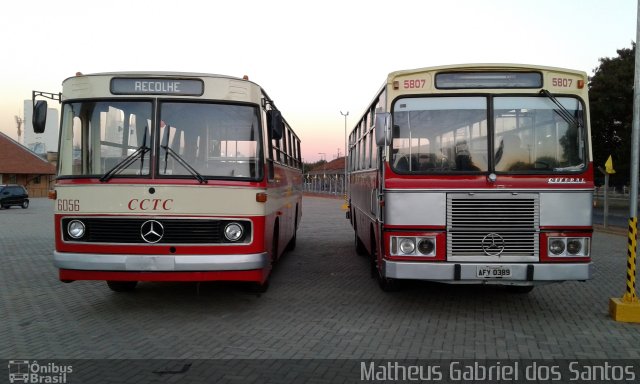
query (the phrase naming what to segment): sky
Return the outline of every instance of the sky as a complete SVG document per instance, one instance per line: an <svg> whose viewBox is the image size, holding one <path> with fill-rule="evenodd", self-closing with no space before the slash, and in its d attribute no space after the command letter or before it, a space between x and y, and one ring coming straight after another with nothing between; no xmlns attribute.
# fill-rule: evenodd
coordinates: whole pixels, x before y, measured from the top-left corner
<svg viewBox="0 0 640 384"><path fill-rule="evenodd" d="M63 80L79 71L85 73L121 71L169 71L213 73L241 77L245 75L264 88L302 141L302 156L305 163L344 156L345 122L350 131L391 71L460 63L525 63L582 70L591 75L602 57L616 57L618 49L629 48L636 39L637 1L629 0L327 0L320 1L264 0L203 1L199 0L113 0L100 2L89 0L32 0L3 2L0 14L0 130L14 139L18 138L15 116L23 116L23 101L31 98L32 90L59 93Z"/></svg>

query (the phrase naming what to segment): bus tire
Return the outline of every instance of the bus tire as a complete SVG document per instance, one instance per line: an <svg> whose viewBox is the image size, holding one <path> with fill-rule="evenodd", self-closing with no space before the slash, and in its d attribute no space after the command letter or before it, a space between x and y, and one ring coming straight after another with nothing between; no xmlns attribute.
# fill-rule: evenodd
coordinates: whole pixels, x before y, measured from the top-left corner
<svg viewBox="0 0 640 384"><path fill-rule="evenodd" d="M107 281L107 284L109 288L113 291L118 292L129 292L133 291L136 287L138 283L137 281Z"/></svg>
<svg viewBox="0 0 640 384"><path fill-rule="evenodd" d="M248 288L249 292L258 294L265 293L268 291L270 284L270 280L269 278L264 282L263 283L255 282L249 283Z"/></svg>
<svg viewBox="0 0 640 384"><path fill-rule="evenodd" d="M534 288L534 286L532 285L508 285L510 286L506 286L508 292L515 294L527 294L531 292Z"/></svg>
<svg viewBox="0 0 640 384"><path fill-rule="evenodd" d="M298 214L297 207L296 208L296 214L295 219L294 230L293 235L288 244L286 250L289 251L293 251L296 247L298 222L297 221Z"/></svg>
<svg viewBox="0 0 640 384"><path fill-rule="evenodd" d="M398 291L400 287L397 279L389 278L382 276L382 272L378 265L377 249L375 239L375 235L372 231L371 238L371 247L372 269L372 273L376 273L375 274L379 286L382 291L387 292L393 292Z"/></svg>
<svg viewBox="0 0 640 384"><path fill-rule="evenodd" d="M367 251L363 243L358 236L357 228L354 228L355 244L355 249L357 254L360 255L366 255Z"/></svg>
<svg viewBox="0 0 640 384"><path fill-rule="evenodd" d="M383 277L379 274L378 275L378 284L382 291L387 292L395 292L399 290L400 289L398 281L395 279Z"/></svg>
<svg viewBox="0 0 640 384"><path fill-rule="evenodd" d="M287 246L286 250L289 251L293 251L296 247L296 245L297 235L295 231L292 237Z"/></svg>

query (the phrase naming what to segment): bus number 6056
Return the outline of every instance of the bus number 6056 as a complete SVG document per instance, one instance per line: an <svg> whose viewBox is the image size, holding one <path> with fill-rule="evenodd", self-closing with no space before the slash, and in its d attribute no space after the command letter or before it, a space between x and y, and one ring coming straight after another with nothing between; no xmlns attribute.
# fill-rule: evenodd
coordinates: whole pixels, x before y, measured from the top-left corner
<svg viewBox="0 0 640 384"><path fill-rule="evenodd" d="M80 209L79 200L65 199L58 199L57 201L57 205L58 211L79 211Z"/></svg>

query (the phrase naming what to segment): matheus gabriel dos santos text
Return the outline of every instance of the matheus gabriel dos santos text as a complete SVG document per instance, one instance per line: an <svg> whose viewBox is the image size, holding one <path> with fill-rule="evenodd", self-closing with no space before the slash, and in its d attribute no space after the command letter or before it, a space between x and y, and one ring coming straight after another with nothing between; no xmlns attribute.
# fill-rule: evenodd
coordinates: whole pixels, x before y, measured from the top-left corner
<svg viewBox="0 0 640 384"><path fill-rule="evenodd" d="M568 361L558 364L554 361L544 362L535 361L527 362L514 361L510 362L492 362L488 363L476 362L452 361L445 363L410 365L394 362L377 363L373 362L360 362L360 381L440 381L444 380L464 382L473 381L511 381L516 382L539 381L577 381L582 382L591 381L600 383L610 381L628 381L633 382L636 378L636 367L632 364L613 364L605 361L587 364L576 361Z"/></svg>

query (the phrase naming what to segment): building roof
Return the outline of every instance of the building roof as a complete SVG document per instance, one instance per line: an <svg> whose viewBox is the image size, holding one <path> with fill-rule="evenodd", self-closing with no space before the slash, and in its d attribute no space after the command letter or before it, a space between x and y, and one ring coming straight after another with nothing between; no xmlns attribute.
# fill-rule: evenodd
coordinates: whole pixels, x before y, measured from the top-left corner
<svg viewBox="0 0 640 384"><path fill-rule="evenodd" d="M0 174L55 174L56 171L54 166L31 151L6 135L0 132Z"/></svg>

